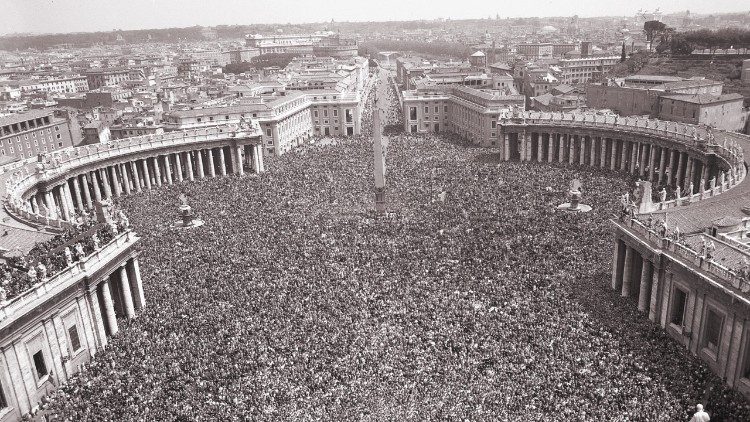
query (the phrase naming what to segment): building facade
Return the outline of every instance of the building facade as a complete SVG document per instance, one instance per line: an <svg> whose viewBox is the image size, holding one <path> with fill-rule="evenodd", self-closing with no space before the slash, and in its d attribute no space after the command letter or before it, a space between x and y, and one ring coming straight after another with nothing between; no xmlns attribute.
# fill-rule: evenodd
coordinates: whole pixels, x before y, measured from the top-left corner
<svg viewBox="0 0 750 422"><path fill-rule="evenodd" d="M56 116L54 110L43 109L41 110L34 110L24 113L0 117L0 155L7 157L25 158L73 146L79 142L81 136L77 124L73 124L70 119Z"/></svg>

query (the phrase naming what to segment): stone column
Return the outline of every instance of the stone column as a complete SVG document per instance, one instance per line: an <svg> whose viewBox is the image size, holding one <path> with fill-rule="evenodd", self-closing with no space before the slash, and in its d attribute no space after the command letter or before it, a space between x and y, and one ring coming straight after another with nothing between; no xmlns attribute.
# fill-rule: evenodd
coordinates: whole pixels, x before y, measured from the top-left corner
<svg viewBox="0 0 750 422"><path fill-rule="evenodd" d="M640 143L642 144L639 144L639 176L643 179L646 175L646 160L647 156L646 151L648 144L644 143Z"/></svg>
<svg viewBox="0 0 750 422"><path fill-rule="evenodd" d="M194 161L192 157L193 152L187 151L189 152L185 152L185 158L184 156L185 165L187 172L188 180L193 181L195 180L193 168L193 165Z"/></svg>
<svg viewBox="0 0 750 422"><path fill-rule="evenodd" d="M121 286L124 305L126 317L129 319L133 319L135 316L135 309L134 307L132 293L128 277L126 265L122 265L119 269L120 281L120 286Z"/></svg>
<svg viewBox="0 0 750 422"><path fill-rule="evenodd" d="M214 149L211 148L207 149L207 162L208 166L209 176L213 178L216 174L215 169L215 162L213 156L213 150Z"/></svg>
<svg viewBox="0 0 750 422"><path fill-rule="evenodd" d="M258 156L260 172L265 172L264 157L263 146L260 144L256 146L258 152Z"/></svg>
<svg viewBox="0 0 750 422"><path fill-rule="evenodd" d="M39 209L36 196L35 197L36 193L29 198L29 203L34 214L39 214Z"/></svg>
<svg viewBox="0 0 750 422"><path fill-rule="evenodd" d="M71 183L73 187L73 194L79 210L83 210L85 208L80 188L79 180L77 176L75 176L71 179Z"/></svg>
<svg viewBox="0 0 750 422"><path fill-rule="evenodd" d="M590 154L589 161L589 165L593 167L597 165L596 152L597 151L596 146L596 138L591 136L588 137L589 143L589 148Z"/></svg>
<svg viewBox="0 0 750 422"><path fill-rule="evenodd" d="M51 190L44 192L44 201L45 207L49 212L49 217L53 219L57 219L58 212L57 211L57 207L54 200L52 191Z"/></svg>
<svg viewBox="0 0 750 422"><path fill-rule="evenodd" d="M237 174L241 176L244 175L243 161L242 156L242 152L243 146L239 145L236 148L236 160L235 164L236 168L235 174Z"/></svg>
<svg viewBox="0 0 750 422"><path fill-rule="evenodd" d="M91 208L93 207L93 203L91 198L90 189L87 176L86 174L82 174L81 177L83 189L83 195L86 207L90 209Z"/></svg>
<svg viewBox="0 0 750 422"><path fill-rule="evenodd" d="M642 269L641 273L640 286L638 307L639 311L643 312L648 313L648 309L650 304L651 274L651 264L649 260L644 257L642 259Z"/></svg>
<svg viewBox="0 0 750 422"><path fill-rule="evenodd" d="M617 144L616 139L610 139L610 144L611 148L610 155L610 170L614 171L616 168L616 162L617 154L616 156Z"/></svg>
<svg viewBox="0 0 750 422"><path fill-rule="evenodd" d="M111 294L109 282L109 277L106 277L100 284L102 291L102 295L107 324L109 331L111 335L115 335L119 330L114 307L114 303Z"/></svg>
<svg viewBox="0 0 750 422"><path fill-rule="evenodd" d="M162 186L162 180L161 173L160 164L158 160L158 156L154 157L145 159L148 163L150 161L152 166L153 172L153 176L156 186Z"/></svg>
<svg viewBox="0 0 750 422"><path fill-rule="evenodd" d="M586 146L586 137L582 135L581 135L579 136L578 137L578 143L579 149L578 147L579 152L578 161L579 166L583 166L586 162L585 159L587 147Z"/></svg>
<svg viewBox="0 0 750 422"><path fill-rule="evenodd" d="M631 174L635 174L636 166L636 165L638 161L638 154L639 144L636 142L631 142L631 149L630 160L629 171Z"/></svg>
<svg viewBox="0 0 750 422"><path fill-rule="evenodd" d="M661 147L660 152L660 161L658 173L658 184L663 184L665 179L666 159L668 153L669 155L669 151L666 147Z"/></svg>
<svg viewBox="0 0 750 422"><path fill-rule="evenodd" d="M708 180L708 174L707 170L708 170L706 163L702 162L701 163L701 173L699 191L700 192L702 193L706 188L706 184Z"/></svg>
<svg viewBox="0 0 750 422"><path fill-rule="evenodd" d="M690 185L693 181L697 172L697 160L690 156L689 161L689 175L686 181L686 188L690 190ZM695 193L696 192L690 192L691 195Z"/></svg>
<svg viewBox="0 0 750 422"><path fill-rule="evenodd" d="M141 162L143 170L143 173L145 185L146 189L150 190L151 188L151 180L150 173L148 167L148 163L146 159L145 159L141 161Z"/></svg>
<svg viewBox="0 0 750 422"><path fill-rule="evenodd" d="M164 166L165 173L168 185L172 185L173 183L171 165L170 159L170 155L168 154L163 156Z"/></svg>
<svg viewBox="0 0 750 422"><path fill-rule="evenodd" d="M180 153L176 153L175 152L174 157L175 162L174 169L176 180L178 182L183 182L182 165L180 157Z"/></svg>
<svg viewBox="0 0 750 422"><path fill-rule="evenodd" d="M138 309L142 309L146 303L140 273L138 258L136 257L131 260L132 263L129 267L130 275L129 273L129 278L132 287L134 291L133 296Z"/></svg>
<svg viewBox="0 0 750 422"><path fill-rule="evenodd" d="M547 136L548 140L547 151L547 162L550 163L553 161L554 157L554 141L553 134L548 132Z"/></svg>
<svg viewBox="0 0 750 422"><path fill-rule="evenodd" d="M656 149L654 145L653 144L649 146L649 154L648 175L647 180L652 181L653 179L655 163L656 155Z"/></svg>
<svg viewBox="0 0 750 422"><path fill-rule="evenodd" d="M112 196L112 192L110 184L107 175L106 168L102 168L98 170L100 176L102 180L102 184L104 189L105 200L107 198L111 198Z"/></svg>
<svg viewBox="0 0 750 422"><path fill-rule="evenodd" d="M114 189L114 193L116 197L120 197L121 195L121 190L117 173L115 164L114 166L109 167L109 168L111 175L112 181L112 185Z"/></svg>
<svg viewBox="0 0 750 422"><path fill-rule="evenodd" d="M219 167L221 176L226 176L227 174L225 158L224 150L223 147L219 147L218 149Z"/></svg>
<svg viewBox="0 0 750 422"><path fill-rule="evenodd" d="M623 275L621 295L622 297L626 297L630 295L630 290L632 279L632 261L633 249L629 246L625 244L625 260L623 268Z"/></svg>
<svg viewBox="0 0 750 422"><path fill-rule="evenodd" d="M619 169L624 172L627 168L627 152L628 142L624 140L620 140L620 143L622 147L620 159L620 164Z"/></svg>
<svg viewBox="0 0 750 422"><path fill-rule="evenodd" d="M678 155L677 162L678 160L677 172L675 175L675 186L677 186L683 183L684 179L683 171L685 158L684 158L686 154L685 154L680 151L678 151Z"/></svg>
<svg viewBox="0 0 750 422"><path fill-rule="evenodd" d="M64 184L57 187L59 193L60 203L60 207L63 221L64 220L70 221L71 217L71 213L69 208L69 204L67 200L65 185Z"/></svg>
<svg viewBox="0 0 750 422"><path fill-rule="evenodd" d="M86 293L87 300L89 304L94 322L94 329L96 337L98 340L98 346L101 348L105 348L108 343L104 322L99 301L96 290Z"/></svg>
<svg viewBox="0 0 750 422"><path fill-rule="evenodd" d="M198 178L203 179L205 176L204 172L203 155L203 150L197 150L196 152L197 166L196 164L197 170Z"/></svg>
<svg viewBox="0 0 750 422"><path fill-rule="evenodd" d="M670 149L669 151L668 158L668 172L666 173L667 185L672 186L673 182L673 174L675 170L674 164L676 151Z"/></svg>
<svg viewBox="0 0 750 422"><path fill-rule="evenodd" d="M570 133L567 137L568 141L568 151L569 153L568 158L568 162L569 164L573 164L575 159L575 135L570 135Z"/></svg>
<svg viewBox="0 0 750 422"><path fill-rule="evenodd" d="M649 307L649 319L653 322L657 322L657 305L659 301L659 278L660 270L655 265L652 269L651 292L650 302Z"/></svg>
<svg viewBox="0 0 750 422"><path fill-rule="evenodd" d="M525 161L526 157L526 145L525 132L522 132L518 134L519 138L519 140L517 144L519 148L519 159L521 162Z"/></svg>
<svg viewBox="0 0 750 422"><path fill-rule="evenodd" d="M564 153L565 149L564 140L564 136L561 132L556 135L557 139L558 159L559 164L564 162Z"/></svg>
<svg viewBox="0 0 750 422"><path fill-rule="evenodd" d="M100 202L102 199L102 195L98 180L97 173L95 169L91 174L94 194L94 198L96 202Z"/></svg>
<svg viewBox="0 0 750 422"><path fill-rule="evenodd" d="M527 147L526 150L527 154L526 159L526 161L530 161L529 162L533 160L533 142L532 133L528 132L526 132L526 134L525 138Z"/></svg>
<svg viewBox="0 0 750 422"><path fill-rule="evenodd" d="M606 156L607 158L606 149L606 138L602 137L599 138L600 146L600 168L605 168L606 166Z"/></svg>
<svg viewBox="0 0 750 422"><path fill-rule="evenodd" d="M142 185L140 175L137 167L136 160L132 160L134 161L130 161L131 172L133 176L133 182L136 192L141 192L142 190Z"/></svg>
<svg viewBox="0 0 750 422"><path fill-rule="evenodd" d="M543 162L544 149L543 140L543 134L541 133L536 133L537 137L537 162ZM533 138L533 134L532 132L532 136Z"/></svg>
<svg viewBox="0 0 750 422"><path fill-rule="evenodd" d="M124 189L125 194L128 195L131 193L131 189L130 180L128 173L126 164L120 164L120 168L119 168L121 176L122 176L122 185Z"/></svg>

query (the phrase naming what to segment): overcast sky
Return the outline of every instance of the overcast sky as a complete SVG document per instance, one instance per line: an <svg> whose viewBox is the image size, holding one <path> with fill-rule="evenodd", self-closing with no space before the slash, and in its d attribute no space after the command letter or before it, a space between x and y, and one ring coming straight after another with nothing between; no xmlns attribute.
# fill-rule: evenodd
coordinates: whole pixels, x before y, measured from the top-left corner
<svg viewBox="0 0 750 422"><path fill-rule="evenodd" d="M156 28L263 23L296 23L330 21L369 21L450 18L483 18L498 13L502 17L558 16L578 16L633 15L640 8L652 10L659 6L665 12L688 10L699 13L713 13L747 11L750 7L746 1L738 0L482 0L270 0L263 1L253 0L0 0L0 35L18 32L49 33L106 31L117 29L143 29Z"/></svg>

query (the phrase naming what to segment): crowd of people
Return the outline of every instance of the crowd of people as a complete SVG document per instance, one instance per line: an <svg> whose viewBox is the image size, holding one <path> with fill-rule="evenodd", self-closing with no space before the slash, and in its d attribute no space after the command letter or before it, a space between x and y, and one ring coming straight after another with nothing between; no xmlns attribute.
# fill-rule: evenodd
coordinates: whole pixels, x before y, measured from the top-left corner
<svg viewBox="0 0 750 422"><path fill-rule="evenodd" d="M392 137L388 151L386 215L373 212L372 145L361 140L342 140L310 146L269 160L267 172L258 177L213 178L149 191L120 200L141 240L141 270L149 306L83 371L52 397L50 412L62 420L405 420L409 419L498 420L687 420L698 402L717 420L750 420L749 405L644 316L609 288L612 242L608 219L619 207L617 194L633 182L608 171L559 165L500 162L490 151L467 148L434 137ZM567 199L568 183L576 177L583 181L583 202L594 207L591 213L577 214L554 210ZM207 224L192 230L171 229L180 193Z"/></svg>

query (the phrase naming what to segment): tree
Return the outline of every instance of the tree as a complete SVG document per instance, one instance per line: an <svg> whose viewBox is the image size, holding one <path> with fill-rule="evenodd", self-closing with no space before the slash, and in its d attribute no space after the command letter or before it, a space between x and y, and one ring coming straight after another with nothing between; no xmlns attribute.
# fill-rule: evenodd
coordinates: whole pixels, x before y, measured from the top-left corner
<svg viewBox="0 0 750 422"><path fill-rule="evenodd" d="M650 50L656 36L666 29L666 24L656 20L652 20L644 23L644 31L646 35L647 41L649 41L649 48Z"/></svg>

